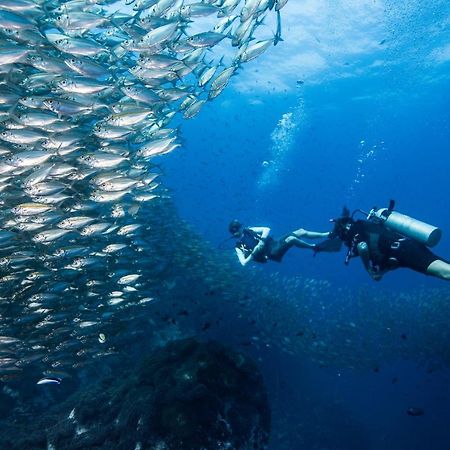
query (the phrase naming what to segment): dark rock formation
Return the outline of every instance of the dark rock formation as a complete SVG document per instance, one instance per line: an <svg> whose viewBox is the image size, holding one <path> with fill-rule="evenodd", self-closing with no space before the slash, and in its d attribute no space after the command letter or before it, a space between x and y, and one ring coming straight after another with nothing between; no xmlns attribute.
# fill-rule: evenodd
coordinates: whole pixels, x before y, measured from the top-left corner
<svg viewBox="0 0 450 450"><path fill-rule="evenodd" d="M48 410L39 420L39 430L29 431L29 437L21 439L17 433L12 449L17 444L22 448L37 448L44 443L44 429L49 444L56 450L64 449L129 450L139 449L178 450L194 450L243 449L261 450L267 447L270 424L270 409L262 378L256 366L245 355L237 353L214 341L202 343L192 339L171 342L165 347L157 349L134 370L121 374L120 378L103 378L88 388L82 389L62 404Z"/></svg>

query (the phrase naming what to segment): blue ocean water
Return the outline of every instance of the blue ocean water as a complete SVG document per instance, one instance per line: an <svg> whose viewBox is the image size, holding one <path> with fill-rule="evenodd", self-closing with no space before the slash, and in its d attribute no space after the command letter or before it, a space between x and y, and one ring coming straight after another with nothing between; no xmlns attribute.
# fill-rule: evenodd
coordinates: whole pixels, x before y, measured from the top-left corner
<svg viewBox="0 0 450 450"><path fill-rule="evenodd" d="M207 105L197 118L182 125L185 147L163 159L165 180L172 192L179 214L216 248L227 236L227 224L235 217L250 226L269 226L275 236L300 228L324 231L330 230L329 219L338 215L345 204L351 209L387 206L389 199L396 199L397 210L443 228L443 239L434 250L444 258L450 259L449 173L450 111L450 4L435 0L425 5L419 1L307 2L292 0L285 8L284 42L247 67L231 81L230 89L217 101ZM272 448L348 450L359 449L449 449L450 433L447 424L450 395L448 369L433 371L413 360L380 361L380 368L349 370L338 366L322 368L301 355L272 358L269 350L261 365L274 406ZM312 257L310 252L294 249L288 253L281 264L271 263L260 268L264 274L280 277L301 277L329 282L333 288L368 289L372 292L388 292L392 295L413 295L417 289L447 288L445 282L403 269L389 273L378 285L369 278L358 260L352 260L348 268L344 264L344 253ZM424 409L424 416L414 417L406 414L409 406ZM418 313L416 323L409 324L413 331L421 319ZM279 427L280 416L284 418L283 432ZM233 253L231 244L224 252ZM284 58L287 63L276 66Z"/></svg>
<svg viewBox="0 0 450 450"><path fill-rule="evenodd" d="M249 226L269 226L275 238L298 228L328 232L343 206L367 210L395 199L397 210L441 227L445 235L434 251L450 260L448 197L449 156L450 4L442 0L336 0L279 0L264 2L255 17L255 40L269 39L277 28L276 7L282 6L281 41L247 64L232 58L246 47L231 48L245 9L238 9L230 35L202 35L224 41L205 53L192 74L189 67L168 72L182 91L155 88L158 95L200 96L201 113L191 120L182 120L184 98L165 106L153 105L142 113L173 129L151 130L144 119L116 143L114 139L92 139L93 124L122 122L103 105L91 105L87 94L89 114L66 118L84 134L81 147L32 156L53 161L41 167L8 155L16 136L2 132L2 216L0 272L0 449L171 449L175 450L262 449L280 450L449 449L450 441L448 424L450 340L450 290L446 282L404 269L390 272L378 284L369 277L356 257L344 265L345 252L313 255L310 250L291 249L281 263L239 265L227 229L234 217ZM29 111L12 104L38 87L47 107L65 80L38 72L48 55L66 60L66 40L40 47L34 64L1 64L2 126L15 129L22 114L9 121L12 111ZM27 218L36 206L21 202L38 198L22 188L67 169L52 164L73 162L74 178L61 175L62 184L46 184L44 190L68 189L67 201L44 217L53 224L85 207L104 223L91 235L84 227L67 237L14 232L41 224ZM218 0L213 7L191 0L178 0L168 14L172 21L193 13L194 21L183 21L165 52L201 58L188 44L196 31L212 28L213 23L235 5ZM110 3L112 16L101 27L122 68L108 62L110 74L125 73L117 86L102 97L120 109L129 103L121 100L130 67L138 56L115 45L126 36L111 36L109 20L129 21ZM197 78L221 59L218 71L236 70L223 93L215 99L217 78L201 90ZM156 157L136 151L142 143L162 145L154 136L173 136L164 141L175 151ZM2 23L26 23L25 43L39 36L24 15L0 11ZM53 4L38 19L39 26L67 20L66 14L54 17ZM90 155L97 143L118 156ZM16 31L5 28L3 40L9 44ZM130 37L144 32L127 24ZM140 179L135 189L115 190ZM29 8L4 0L5 8ZM126 5L147 9L149 1ZM113 181L116 174L138 179ZM0 48L1 54L11 57L11 48ZM211 23L197 23L212 12ZM156 6L166 8L171 1L161 0ZM19 61L35 54L28 48ZM257 6L253 0L241 4Z"/></svg>

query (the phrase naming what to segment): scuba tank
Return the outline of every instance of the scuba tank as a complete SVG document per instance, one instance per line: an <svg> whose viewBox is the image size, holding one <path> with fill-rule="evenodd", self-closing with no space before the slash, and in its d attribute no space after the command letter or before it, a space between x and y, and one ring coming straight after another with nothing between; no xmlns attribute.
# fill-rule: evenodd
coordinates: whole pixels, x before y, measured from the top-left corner
<svg viewBox="0 0 450 450"><path fill-rule="evenodd" d="M368 219L376 221L384 225L393 231L398 233L404 236L415 240L429 247L433 247L439 243L443 232L438 228L403 214L397 212L393 210L395 202L391 200L389 207L379 209L373 208L368 215Z"/></svg>

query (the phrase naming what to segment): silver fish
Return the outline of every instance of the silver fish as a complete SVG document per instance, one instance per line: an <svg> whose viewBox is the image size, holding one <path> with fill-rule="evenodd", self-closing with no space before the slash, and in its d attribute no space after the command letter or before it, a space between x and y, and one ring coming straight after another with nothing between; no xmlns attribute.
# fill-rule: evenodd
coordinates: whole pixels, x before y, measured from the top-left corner
<svg viewBox="0 0 450 450"><path fill-rule="evenodd" d="M216 45L228 36L221 33L213 32L203 32L192 36L187 39L187 43L193 47L198 48L203 48L212 47Z"/></svg>
<svg viewBox="0 0 450 450"><path fill-rule="evenodd" d="M83 216L75 216L63 220L56 225L58 228L67 229L77 229L85 226L95 221L95 219L91 217Z"/></svg>
<svg viewBox="0 0 450 450"><path fill-rule="evenodd" d="M17 215L24 216L30 216L42 214L53 209L51 206L45 204L35 203L23 203L13 208L12 207L12 212Z"/></svg>
<svg viewBox="0 0 450 450"><path fill-rule="evenodd" d="M216 77L212 83L208 98L212 99L216 97L221 93L228 83L231 77L234 73L236 69L234 65L222 71L217 77Z"/></svg>
<svg viewBox="0 0 450 450"><path fill-rule="evenodd" d="M103 91L109 88L109 85L97 82L87 79L81 77L71 78L66 77L57 82L58 87L67 92L82 94L95 94Z"/></svg>
<svg viewBox="0 0 450 450"><path fill-rule="evenodd" d="M78 58L70 57L72 58L65 59L64 62L67 66L75 72L79 74L90 78L99 79L108 79L111 75L109 71L102 65L88 58Z"/></svg>
<svg viewBox="0 0 450 450"><path fill-rule="evenodd" d="M243 48L237 55L236 60L239 62L247 62L258 57L270 47L270 45L274 44L274 39L267 39L269 40L260 41L250 44Z"/></svg>
<svg viewBox="0 0 450 450"><path fill-rule="evenodd" d="M53 384L57 384L57 385L61 384L62 379L61 378L51 377L47 377L39 379L36 384L39 385Z"/></svg>
<svg viewBox="0 0 450 450"><path fill-rule="evenodd" d="M16 13L2 8L0 11L0 25L2 28L23 30L24 29L37 29L36 24L34 20L27 18L21 14Z"/></svg>
<svg viewBox="0 0 450 450"><path fill-rule="evenodd" d="M103 152L98 152L90 154L81 156L79 159L80 162L89 166L93 168L113 168L118 166L126 160L126 158L121 156Z"/></svg>
<svg viewBox="0 0 450 450"><path fill-rule="evenodd" d="M58 193L65 189L67 187L63 183L55 181L51 181L47 182L43 182L34 184L24 190L26 193L31 196L46 195L50 195Z"/></svg>
<svg viewBox="0 0 450 450"><path fill-rule="evenodd" d="M106 123L113 126L122 127L132 126L140 123L150 116L154 114L153 110L149 109L136 109L131 111L112 115L107 117L105 120Z"/></svg>
<svg viewBox="0 0 450 450"><path fill-rule="evenodd" d="M54 229L48 229L50 230L43 231L35 235L32 239L35 242L44 244L52 242L58 239L71 232L70 230Z"/></svg>
<svg viewBox="0 0 450 450"><path fill-rule="evenodd" d="M17 46L0 46L0 65L7 65L20 62L29 54L30 50L25 48L21 48Z"/></svg>
<svg viewBox="0 0 450 450"><path fill-rule="evenodd" d="M4 140L4 141L16 144L32 144L46 139L47 135L33 130L23 129L18 130L5 130L0 133L0 139Z"/></svg>

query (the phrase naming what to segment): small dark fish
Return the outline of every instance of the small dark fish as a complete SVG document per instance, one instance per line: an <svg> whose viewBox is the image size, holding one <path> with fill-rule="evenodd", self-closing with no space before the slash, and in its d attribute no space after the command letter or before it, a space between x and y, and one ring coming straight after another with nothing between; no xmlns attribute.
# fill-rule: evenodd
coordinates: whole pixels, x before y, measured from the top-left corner
<svg viewBox="0 0 450 450"><path fill-rule="evenodd" d="M280 11L277 11L277 28L276 33L274 37L274 41L273 44L275 47L278 43L283 41L283 40L281 36L281 18Z"/></svg>
<svg viewBox="0 0 450 450"><path fill-rule="evenodd" d="M415 417L424 415L425 413L425 412L422 408L410 407L407 410L407 414L411 416L415 416Z"/></svg>

